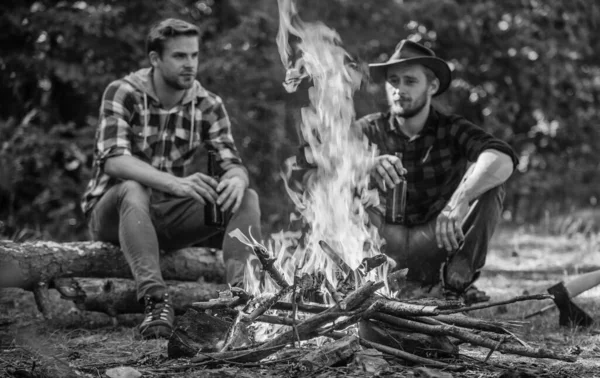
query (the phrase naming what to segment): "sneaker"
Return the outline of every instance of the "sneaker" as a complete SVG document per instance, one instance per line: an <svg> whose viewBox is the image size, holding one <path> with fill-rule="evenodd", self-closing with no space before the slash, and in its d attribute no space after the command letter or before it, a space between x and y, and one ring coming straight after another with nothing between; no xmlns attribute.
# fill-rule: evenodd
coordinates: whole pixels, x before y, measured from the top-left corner
<svg viewBox="0 0 600 378"><path fill-rule="evenodd" d="M175 316L171 301L168 293L164 293L160 298L154 298L150 295L146 295L144 298L145 304L145 317L139 327L139 330L142 337L146 339L155 338L169 338L173 330L173 325Z"/></svg>

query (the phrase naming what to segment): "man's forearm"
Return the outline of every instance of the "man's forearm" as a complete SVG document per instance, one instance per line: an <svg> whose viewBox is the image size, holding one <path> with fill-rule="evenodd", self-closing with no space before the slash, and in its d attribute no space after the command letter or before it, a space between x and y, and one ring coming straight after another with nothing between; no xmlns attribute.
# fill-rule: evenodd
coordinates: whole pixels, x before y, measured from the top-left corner
<svg viewBox="0 0 600 378"><path fill-rule="evenodd" d="M133 156L125 155L108 158L105 163L104 170L109 176L124 180L133 180L151 188L166 192L170 192L172 183L174 178L171 174L158 170L149 164Z"/></svg>
<svg viewBox="0 0 600 378"><path fill-rule="evenodd" d="M471 173L462 180L452 197L450 203L461 200L467 200L469 204L487 191L503 183L509 178L513 171L513 164L512 159L508 155L496 150L490 149L482 152L476 161Z"/></svg>

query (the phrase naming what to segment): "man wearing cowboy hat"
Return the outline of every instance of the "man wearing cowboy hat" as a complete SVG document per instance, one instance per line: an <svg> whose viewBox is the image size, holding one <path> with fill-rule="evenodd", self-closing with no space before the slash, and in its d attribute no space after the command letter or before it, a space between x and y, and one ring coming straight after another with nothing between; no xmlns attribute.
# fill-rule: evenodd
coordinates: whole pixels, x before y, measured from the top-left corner
<svg viewBox="0 0 600 378"><path fill-rule="evenodd" d="M518 161L510 146L460 116L442 114L431 105L432 98L447 90L451 81L451 70L445 61L435 56L433 51L415 42L402 39L388 61L368 65L373 81L384 83L389 105L389 112L370 114L356 122L371 143L377 146L379 153L372 175L378 186L380 205L368 209L371 220L386 241L384 252L396 261L399 268L409 268L407 279L426 291L441 287L446 297L462 297L467 303L490 299L472 286L485 262L489 241L500 218L504 193L503 183L510 177ZM397 208L397 203L391 205L389 192L405 179L405 206ZM389 208L396 205L396 213L390 218Z"/></svg>
<svg viewBox="0 0 600 378"><path fill-rule="evenodd" d="M354 123L372 144L376 146L379 153L371 174L376 187L373 191L378 200L365 200L370 220L386 242L382 251L397 263L397 268L408 268L408 283L399 296L442 295L451 298L461 298L471 303L489 299L484 292L477 290L473 284L485 262L489 241L500 218L504 193L503 183L510 177L518 161L511 147L460 116L442 114L431 105L432 98L445 92L451 83L451 70L445 61L435 56L433 51L415 42L404 40L398 44L389 61L369 65L371 77L377 82L384 82L390 111L367 115ZM299 191L304 190L315 165L310 162L310 146L304 145L297 156L288 159L287 166L290 186ZM396 201L391 200L396 187ZM398 185L404 185L404 191L400 190Z"/></svg>

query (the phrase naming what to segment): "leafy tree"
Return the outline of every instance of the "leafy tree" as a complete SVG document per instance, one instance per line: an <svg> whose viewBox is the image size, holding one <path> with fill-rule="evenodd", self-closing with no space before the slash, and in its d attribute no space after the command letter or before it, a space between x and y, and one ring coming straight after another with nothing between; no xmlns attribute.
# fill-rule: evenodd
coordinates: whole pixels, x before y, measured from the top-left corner
<svg viewBox="0 0 600 378"><path fill-rule="evenodd" d="M0 95L3 99L0 114L0 216L6 236L19 239L34 238L69 240L86 238L85 223L78 202L90 175L91 155L100 97L105 86L111 81L146 64L144 38L150 24L165 17L179 17L195 23L202 29L200 79L204 86L223 97L234 125L234 135L262 202L263 219L267 230L282 228L291 209L279 177L280 162L292 154L298 141L294 113L304 100L300 94L288 95L280 86L285 74L275 45L278 17L275 0L172 0L159 2L103 0L77 1L6 1L0 3L0 44L4 47L0 62ZM302 19L322 22L338 31L348 51L364 62L383 61L401 38L412 38L429 45L453 66L455 80L451 89L437 101L446 110L458 112L511 143L522 157L519 172L508 182L507 206L516 220L534 220L548 211L555 212L589 204L590 199L597 198L597 163L594 152L599 137L593 125L598 123L599 76L597 28L600 6L585 0L507 0L499 3L487 0L379 0L375 2L298 0ZM385 106L381 87L370 83L354 98L359 116Z"/></svg>

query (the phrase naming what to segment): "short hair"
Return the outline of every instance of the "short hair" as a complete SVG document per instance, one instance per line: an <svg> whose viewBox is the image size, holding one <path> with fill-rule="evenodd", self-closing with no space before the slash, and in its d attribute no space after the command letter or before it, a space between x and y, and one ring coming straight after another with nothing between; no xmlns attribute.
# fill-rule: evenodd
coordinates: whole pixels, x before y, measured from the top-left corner
<svg viewBox="0 0 600 378"><path fill-rule="evenodd" d="M180 36L200 36L200 31L198 27L188 22L179 19L169 18L159 22L152 26L147 36L146 43L146 52L148 55L151 51L155 51L160 55L162 55L164 48L164 44L166 40Z"/></svg>

